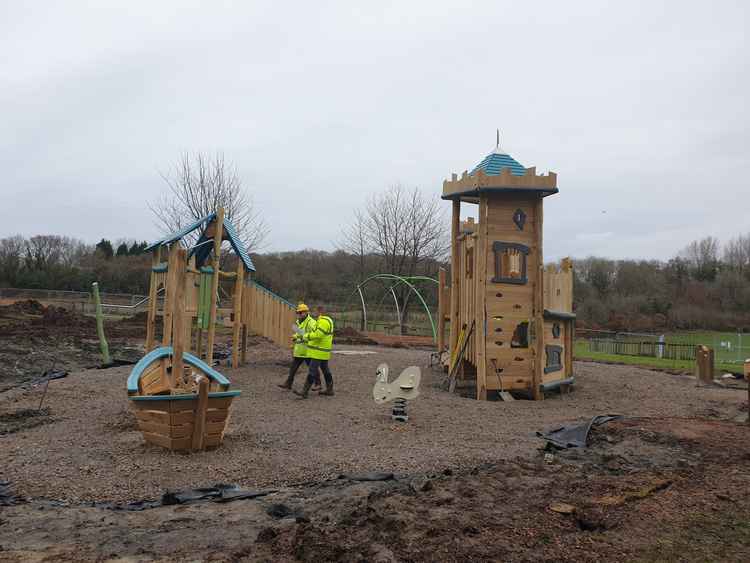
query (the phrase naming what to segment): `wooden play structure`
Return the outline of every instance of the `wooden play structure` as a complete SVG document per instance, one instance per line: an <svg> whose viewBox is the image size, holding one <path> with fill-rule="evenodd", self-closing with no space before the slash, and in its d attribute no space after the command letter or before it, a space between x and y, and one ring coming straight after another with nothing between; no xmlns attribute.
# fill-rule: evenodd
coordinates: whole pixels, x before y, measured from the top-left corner
<svg viewBox="0 0 750 563"><path fill-rule="evenodd" d="M224 219L224 209L220 209L147 247L153 254L147 323L146 354L133 369L127 382L127 391L141 430L146 441L174 450L197 449L218 445L222 442L232 400L241 392L229 390L230 382L213 367L215 337L218 318L226 319L222 324L232 328L231 364L236 367L244 361L248 328L243 313L249 309L243 306L245 280L255 267L231 223ZM237 258L236 272L225 272L220 269L221 247L223 241L229 241ZM230 306L220 312L218 305L220 279L231 280L233 288ZM182 244L186 236L200 228L200 235L189 251ZM161 315L163 327L161 345L156 345L157 319ZM164 291L163 305L160 310L158 295ZM166 253L167 262L161 261Z"/></svg>
<svg viewBox="0 0 750 563"><path fill-rule="evenodd" d="M535 168L525 168L500 148L498 139L498 146L471 171L444 181L442 198L452 202L451 257L451 284L447 284L445 272L440 272L438 350L445 350L451 383L475 381L477 399L486 400L490 392L510 399L510 392L543 400L545 391L560 387L566 388L573 383L572 354L575 315L572 311L572 263L565 258L559 266L543 267L543 202L545 197L558 192L556 174L537 175ZM471 217L461 222L462 202L478 205L478 222ZM445 321L450 321L449 342L445 342Z"/></svg>

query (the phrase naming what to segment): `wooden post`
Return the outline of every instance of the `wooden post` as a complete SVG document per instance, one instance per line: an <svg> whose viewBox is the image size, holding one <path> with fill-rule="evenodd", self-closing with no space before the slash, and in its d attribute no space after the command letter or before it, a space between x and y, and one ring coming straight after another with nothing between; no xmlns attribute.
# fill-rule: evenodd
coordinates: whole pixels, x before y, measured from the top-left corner
<svg viewBox="0 0 750 563"><path fill-rule="evenodd" d="M163 317L163 335L162 342L163 346L168 346L172 343L173 321L174 301L177 284L176 277L179 266L178 267L180 245L179 241L175 241L172 245L169 251L168 268L165 285L165 297Z"/></svg>
<svg viewBox="0 0 750 563"><path fill-rule="evenodd" d="M445 347L445 321L446 305L445 301L446 271L444 268L440 268L438 274L438 323L437 348L438 354L442 353Z"/></svg>
<svg viewBox="0 0 750 563"><path fill-rule="evenodd" d="M450 317L450 332L449 353L454 353L457 345L460 329L459 324L459 305L460 267L459 242L458 238L460 229L460 198L455 198L452 204L451 235L451 294Z"/></svg>
<svg viewBox="0 0 750 563"><path fill-rule="evenodd" d="M238 256L237 276L235 282L235 288L233 301L234 309L233 334L232 347L232 367L237 367L241 364L240 359L241 330L242 322L242 301L244 281L244 264L240 256Z"/></svg>
<svg viewBox="0 0 750 563"><path fill-rule="evenodd" d="M223 236L223 231L224 209L220 207L217 211L214 227L213 263L213 271L210 300L210 311L208 333L206 355L206 363L210 366L212 365L214 348L216 318L217 314L217 297L219 277L221 245Z"/></svg>
<svg viewBox="0 0 750 563"><path fill-rule="evenodd" d="M477 232L478 236L476 240L477 266L475 277L479 282L473 303L468 303L464 306L475 308L474 318L476 319L476 327L474 332L476 356L476 400L487 400L486 380L487 376L486 343L486 316L487 274L487 267L489 216L489 209L488 196L480 193L479 210L479 222L477 226Z"/></svg>
<svg viewBox="0 0 750 563"><path fill-rule="evenodd" d="M156 321L157 299L157 276L153 268L160 263L161 257L161 246L159 246L152 252L152 268L150 275L149 296L149 305L147 321L146 351L147 353L155 347L155 331Z"/></svg>
<svg viewBox="0 0 750 563"><path fill-rule="evenodd" d="M534 289L533 306L535 329L535 362L532 380L532 395L535 400L544 400L544 395L540 387L543 381L545 351L544 338L544 323L543 319L544 301L544 272L543 249L543 198L539 197L536 207L535 222L536 250L534 264L537 276L536 283Z"/></svg>
<svg viewBox="0 0 750 563"><path fill-rule="evenodd" d="M698 345L696 352L696 361L698 376L700 382L709 384L713 382L714 374L714 350L704 345Z"/></svg>
<svg viewBox="0 0 750 563"><path fill-rule="evenodd" d="M172 313L173 327L173 344L172 367L170 382L171 388L176 388L183 378L183 361L185 332L185 319L186 315L185 306L185 295L187 250L176 244L175 259L170 267L175 269L173 278L174 288L172 303L173 308Z"/></svg>
<svg viewBox="0 0 750 563"><path fill-rule="evenodd" d="M192 438L192 450L199 451L204 449L204 437L206 425L206 417L208 402L208 389L209 385L206 377L201 377L198 386L198 397L196 409L194 413L194 420Z"/></svg>

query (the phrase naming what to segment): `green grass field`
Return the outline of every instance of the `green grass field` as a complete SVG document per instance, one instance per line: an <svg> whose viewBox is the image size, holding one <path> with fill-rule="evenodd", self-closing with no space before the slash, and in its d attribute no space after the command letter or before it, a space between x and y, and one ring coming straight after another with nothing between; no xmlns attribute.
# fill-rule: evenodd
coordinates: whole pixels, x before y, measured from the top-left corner
<svg viewBox="0 0 750 563"><path fill-rule="evenodd" d="M665 335L665 342L669 343L698 345L702 344L715 348L716 370L725 373L742 373L744 355L750 356L750 339L750 335L742 335L741 340L742 347L733 346L730 348L721 346L721 342L727 342L729 337L737 338L737 334L713 332L692 332ZM588 340L577 338L574 349L574 358L583 360L587 359L595 361L613 362L639 366L690 371L695 369L695 361L620 354L616 354L596 351L591 350Z"/></svg>

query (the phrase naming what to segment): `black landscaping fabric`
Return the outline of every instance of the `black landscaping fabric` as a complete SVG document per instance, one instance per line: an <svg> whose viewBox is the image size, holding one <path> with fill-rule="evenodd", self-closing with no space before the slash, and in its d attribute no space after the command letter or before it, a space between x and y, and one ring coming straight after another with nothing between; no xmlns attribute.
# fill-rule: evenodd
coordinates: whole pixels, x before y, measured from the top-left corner
<svg viewBox="0 0 750 563"><path fill-rule="evenodd" d="M578 447L586 447L588 435L592 427L606 423L613 420L621 419L622 415L597 415L590 420L585 422L563 426L541 432L536 433L539 437L544 439L553 447L559 449L564 449Z"/></svg>

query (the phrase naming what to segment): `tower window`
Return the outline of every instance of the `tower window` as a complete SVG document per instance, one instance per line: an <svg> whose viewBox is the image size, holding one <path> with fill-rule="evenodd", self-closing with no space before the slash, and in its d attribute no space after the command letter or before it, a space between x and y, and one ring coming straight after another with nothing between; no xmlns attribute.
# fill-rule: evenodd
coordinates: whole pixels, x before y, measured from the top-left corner
<svg viewBox="0 0 750 563"><path fill-rule="evenodd" d="M527 259L529 252L529 248L524 245L516 243L510 243L495 241L493 244L493 249L495 256L495 275L492 280L493 283L502 283L523 284L527 284Z"/></svg>
<svg viewBox="0 0 750 563"><path fill-rule="evenodd" d="M515 327L512 338L511 343L511 348L528 348L528 331L529 323L526 321L520 323Z"/></svg>
<svg viewBox="0 0 750 563"><path fill-rule="evenodd" d="M546 357L546 366L544 369L544 373L548 373L563 370L562 361L561 357L562 353L562 347L555 345L545 345Z"/></svg>

